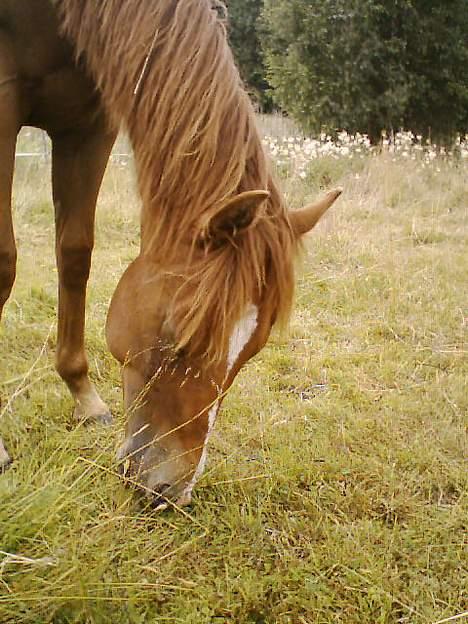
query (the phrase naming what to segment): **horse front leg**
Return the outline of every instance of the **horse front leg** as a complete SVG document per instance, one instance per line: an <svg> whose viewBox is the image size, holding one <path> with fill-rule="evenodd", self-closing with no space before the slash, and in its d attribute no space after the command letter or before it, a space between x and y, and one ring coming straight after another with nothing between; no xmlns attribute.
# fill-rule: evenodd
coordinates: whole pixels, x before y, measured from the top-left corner
<svg viewBox="0 0 468 624"><path fill-rule="evenodd" d="M11 136L1 136L2 129L0 126L0 321L4 306L9 297L15 280L16 270L16 248L13 229L11 210L11 190L14 162L14 157L16 141L16 132L12 127L10 130ZM10 464L11 460L0 436L0 473ZM0 103L0 120L2 115L1 111L2 107Z"/></svg>
<svg viewBox="0 0 468 624"><path fill-rule="evenodd" d="M56 368L68 387L75 401L75 419L108 423L112 420L109 410L98 394L88 377L88 362L84 345L86 288L89 275L94 238L94 225L96 201L104 172L116 136L107 128L104 121L100 120L90 128L78 130L52 138L52 168L53 190L56 219L56 253L59 281L59 299Z"/></svg>
<svg viewBox="0 0 468 624"><path fill-rule="evenodd" d="M15 280L16 270L16 248L12 221L11 198L16 142L17 135L21 125L18 82L16 78L17 69L10 43L0 32L0 321L4 306L10 295ZM11 461L0 436L0 473L8 466Z"/></svg>

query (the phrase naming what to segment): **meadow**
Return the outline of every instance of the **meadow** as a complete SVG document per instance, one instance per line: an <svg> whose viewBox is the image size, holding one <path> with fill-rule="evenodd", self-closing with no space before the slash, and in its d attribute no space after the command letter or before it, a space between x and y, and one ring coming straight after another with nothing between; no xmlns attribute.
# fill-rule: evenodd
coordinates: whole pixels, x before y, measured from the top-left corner
<svg viewBox="0 0 468 624"><path fill-rule="evenodd" d="M134 493L122 486L113 457L124 427L118 366L105 348L104 325L109 299L124 268L139 252L138 204L131 159L115 156L108 169L99 203L95 251L88 298L87 341L93 378L117 419L112 428L78 426L72 419L72 401L53 368L56 319L56 277L49 163L42 157L18 157L14 193L14 208L19 260L16 287L5 311L0 338L0 430L16 462L0 479L0 624L142 624L151 623L359 624L467 622L467 348L467 273L468 145L462 140L448 153L406 133L385 141L381 150L371 149L365 136L304 138L285 120L263 119L265 141L292 209L301 206L327 188L342 185L345 193L306 242L298 266L296 306L287 334L274 334L266 348L244 368L227 397L213 434L207 468L189 508L155 513ZM30 129L21 136L19 151L41 150L42 137Z"/></svg>

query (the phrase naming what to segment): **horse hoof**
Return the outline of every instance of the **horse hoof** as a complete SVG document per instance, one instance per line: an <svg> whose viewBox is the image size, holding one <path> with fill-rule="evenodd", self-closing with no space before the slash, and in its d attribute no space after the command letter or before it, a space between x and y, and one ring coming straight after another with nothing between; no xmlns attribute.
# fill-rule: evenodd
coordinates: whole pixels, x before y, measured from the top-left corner
<svg viewBox="0 0 468 624"><path fill-rule="evenodd" d="M90 425L97 424L105 426L110 426L113 422L113 418L109 410L108 410L93 414L94 413L88 414L83 413L83 410L78 407L74 409L74 420L77 422L83 423L86 425Z"/></svg>
<svg viewBox="0 0 468 624"><path fill-rule="evenodd" d="M0 440L0 474L3 474L10 465L11 465L12 461L5 448L1 439Z"/></svg>
<svg viewBox="0 0 468 624"><path fill-rule="evenodd" d="M7 460L8 461L2 461L0 464L0 476L4 474L9 468L12 464L13 462L11 458L9 456Z"/></svg>
<svg viewBox="0 0 468 624"><path fill-rule="evenodd" d="M100 414L93 419L99 424L105 426L109 426L113 424L113 417L110 411L107 411L107 412Z"/></svg>

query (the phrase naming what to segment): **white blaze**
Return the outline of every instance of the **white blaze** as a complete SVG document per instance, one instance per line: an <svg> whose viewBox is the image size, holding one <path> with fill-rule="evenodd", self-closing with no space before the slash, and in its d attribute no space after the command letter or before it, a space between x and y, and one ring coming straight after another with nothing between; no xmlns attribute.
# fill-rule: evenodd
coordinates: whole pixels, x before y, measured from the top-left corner
<svg viewBox="0 0 468 624"><path fill-rule="evenodd" d="M210 410L208 414L208 429L203 448L199 463L193 475L191 480L177 502L178 505L190 504L192 490L203 472L206 464L208 442L212 432L216 418L219 402L217 401Z"/></svg>
<svg viewBox="0 0 468 624"><path fill-rule="evenodd" d="M258 324L258 309L254 304L249 304L243 316L236 325L230 338L227 365L226 379L227 378L242 352L252 337ZM219 401L215 401L208 414L208 429L199 463L190 482L179 499L177 504L189 504L193 488L203 472L206 464L208 443L212 433L219 407Z"/></svg>
<svg viewBox="0 0 468 624"><path fill-rule="evenodd" d="M250 340L258 324L258 307L252 304L249 304L246 309L244 315L236 325L230 339L227 366L227 375L232 370L243 350Z"/></svg>

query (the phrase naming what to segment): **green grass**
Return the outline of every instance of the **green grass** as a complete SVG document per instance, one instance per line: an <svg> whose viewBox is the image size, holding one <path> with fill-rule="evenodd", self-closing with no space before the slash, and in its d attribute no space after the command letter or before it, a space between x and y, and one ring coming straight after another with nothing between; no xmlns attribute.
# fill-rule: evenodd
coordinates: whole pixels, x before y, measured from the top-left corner
<svg viewBox="0 0 468 624"><path fill-rule="evenodd" d="M118 420L111 429L77 427L71 418L72 402L53 369L55 330L56 275L53 252L53 216L45 162L19 162L15 190L15 218L19 250L18 280L6 311L1 335L0 388L2 399L0 428L16 462L0 480L0 616L1 624L229 623L284 624L429 624L467 611L467 493L466 282L468 255L466 244L467 188L466 168L446 162L422 169L415 163L381 154L348 167L341 161L312 164L308 180L284 179L284 186L294 206L313 196L325 177L345 187L344 196L307 242L298 278L297 303L288 337L273 336L268 346L244 368L227 398L212 441L207 471L197 487L193 506L182 513L170 511L155 515L134 493L124 488L114 472L114 454L123 425L118 367L106 350L103 330L108 301L125 266L138 252L138 206L130 167L114 164L108 170L100 203L94 266L89 291L88 346L94 379Z"/></svg>

